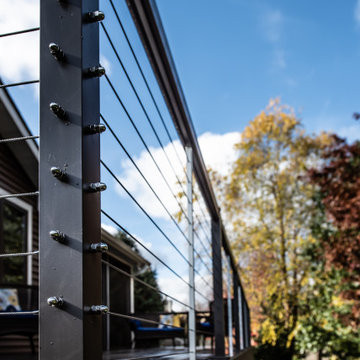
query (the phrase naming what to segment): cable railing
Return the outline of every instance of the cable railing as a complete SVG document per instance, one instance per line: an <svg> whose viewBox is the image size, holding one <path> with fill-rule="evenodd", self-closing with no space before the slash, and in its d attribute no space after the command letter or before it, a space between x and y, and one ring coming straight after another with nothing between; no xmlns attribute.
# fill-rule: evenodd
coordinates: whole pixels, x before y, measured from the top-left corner
<svg viewBox="0 0 360 360"><path fill-rule="evenodd" d="M82 7L66 1L42 2L40 26L0 34L0 39L40 31L40 80L8 81L0 86L0 92L7 92L9 88L40 83L40 134L10 134L0 140L1 145L17 152L16 147L34 143L39 154L33 154L40 170L33 180L40 183L31 191L3 191L0 176L0 203L25 201L30 213L40 218L39 234L41 251L31 246L0 252L0 262L18 258L35 259L26 262L28 275L39 287L39 304L36 308L0 313L5 319L29 316L30 322L40 316L39 343L39 359L63 358L99 360L117 348L128 349L127 359L168 358L174 355L184 355L191 360L195 360L198 352L213 356L232 356L250 347L250 316L244 293L203 162L201 153L157 12L154 2L133 0L124 1L100 0L109 15L99 11L97 0L80 0ZM145 355L139 350L155 345L157 350ZM26 237L28 244L35 244L37 237L35 233ZM40 147L35 141L41 138ZM82 334L81 341L75 334Z"/></svg>

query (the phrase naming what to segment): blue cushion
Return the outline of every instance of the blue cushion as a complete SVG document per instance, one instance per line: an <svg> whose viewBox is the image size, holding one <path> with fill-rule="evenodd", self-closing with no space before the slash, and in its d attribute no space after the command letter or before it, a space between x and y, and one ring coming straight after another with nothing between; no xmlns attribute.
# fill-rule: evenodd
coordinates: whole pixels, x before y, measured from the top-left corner
<svg viewBox="0 0 360 360"><path fill-rule="evenodd" d="M212 324L209 322L202 322L204 323L200 323L200 327L202 327L208 329L212 327Z"/></svg>
<svg viewBox="0 0 360 360"><path fill-rule="evenodd" d="M162 328L150 327L143 327L141 326L136 328L137 331L150 332L164 333L165 332L177 332L181 333L183 332L183 328L178 328L166 327Z"/></svg>
<svg viewBox="0 0 360 360"><path fill-rule="evenodd" d="M21 319L28 318L37 318L38 316L38 314L20 314L24 311L9 310L11 311L5 310L7 311L0 310L0 313L5 314L8 312L15 312L18 314L14 315L10 315L12 314L6 315L1 315L0 320L1 322L1 318L7 318L5 319L14 318L23 318Z"/></svg>

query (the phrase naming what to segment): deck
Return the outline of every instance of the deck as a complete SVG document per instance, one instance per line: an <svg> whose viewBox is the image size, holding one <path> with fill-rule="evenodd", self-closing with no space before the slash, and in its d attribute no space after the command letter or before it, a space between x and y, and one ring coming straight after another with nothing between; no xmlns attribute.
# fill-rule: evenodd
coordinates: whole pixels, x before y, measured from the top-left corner
<svg viewBox="0 0 360 360"><path fill-rule="evenodd" d="M123 359L132 360L144 359L145 357L148 359L161 359L170 360L168 359L177 360L188 360L189 358L187 351L187 348L156 348L152 349L142 349L124 350L105 352L103 356L103 360L119 360ZM211 358L212 355L210 351L206 350L198 350L197 355L197 359L203 360Z"/></svg>
<svg viewBox="0 0 360 360"><path fill-rule="evenodd" d="M171 348L167 349L162 348L160 349L153 348L155 349L129 350L123 350L104 352L103 356L103 360L120 360L124 359L129 360L139 360L144 358L158 360L162 359L167 360L171 359L174 360L188 360L189 358L186 352L188 350L184 348L180 349L179 348L175 349ZM2 354L6 360L38 360L38 354L34 355L30 354ZM200 350L197 354L197 359L202 360L211 358L211 352L204 350Z"/></svg>

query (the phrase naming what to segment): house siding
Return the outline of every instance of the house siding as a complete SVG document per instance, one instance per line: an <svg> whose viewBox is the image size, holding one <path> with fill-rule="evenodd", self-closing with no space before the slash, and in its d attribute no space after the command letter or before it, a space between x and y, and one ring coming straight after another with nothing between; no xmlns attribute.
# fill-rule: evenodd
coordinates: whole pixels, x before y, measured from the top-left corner
<svg viewBox="0 0 360 360"><path fill-rule="evenodd" d="M9 193L20 193L37 191L37 187L31 181L20 165L11 151L10 147L6 145L1 145L0 152L0 188ZM27 337L12 335L0 337L0 359L2 356L1 354L16 352L30 352L30 343ZM38 250L38 201L37 197L25 197L21 199L33 208L32 216L32 250ZM38 256L33 256L32 267L32 285L38 285Z"/></svg>

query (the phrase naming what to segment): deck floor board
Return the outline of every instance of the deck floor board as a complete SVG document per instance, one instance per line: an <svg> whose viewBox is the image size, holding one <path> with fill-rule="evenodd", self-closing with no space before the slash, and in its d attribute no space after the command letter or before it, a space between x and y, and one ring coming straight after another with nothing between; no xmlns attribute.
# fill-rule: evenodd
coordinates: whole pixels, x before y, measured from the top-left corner
<svg viewBox="0 0 360 360"><path fill-rule="evenodd" d="M168 359L177 360L188 360L189 356L186 348L176 349L172 348L166 349L153 348L155 349L141 349L127 350L111 351L103 353L103 360L121 360L125 359L130 360L139 360L145 358L151 360L170 360ZM211 352L204 350L199 350L197 354L197 360L203 360L211 358Z"/></svg>

